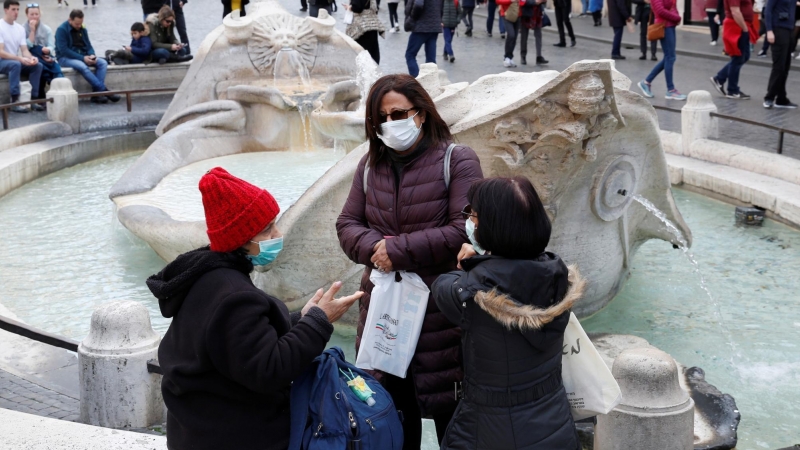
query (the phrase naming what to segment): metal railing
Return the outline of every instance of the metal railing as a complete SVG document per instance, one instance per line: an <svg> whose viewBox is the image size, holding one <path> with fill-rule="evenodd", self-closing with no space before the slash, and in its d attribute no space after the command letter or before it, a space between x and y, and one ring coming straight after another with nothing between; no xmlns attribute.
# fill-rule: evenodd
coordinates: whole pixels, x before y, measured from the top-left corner
<svg viewBox="0 0 800 450"><path fill-rule="evenodd" d="M79 343L71 339L46 332L9 318L0 315L0 329L49 345L65 349L70 351L77 352Z"/></svg>
<svg viewBox="0 0 800 450"><path fill-rule="evenodd" d="M711 112L709 116L746 124L760 127L779 132L779 138L777 150L778 155L783 153L783 146L785 134L800 136L800 131L792 130L777 126L735 116ZM656 109L676 113L682 113L682 110L665 106L657 105L652 105Z"/></svg>
<svg viewBox="0 0 800 450"><path fill-rule="evenodd" d="M136 94L170 93L174 93L178 90L175 88L154 88L150 89L142 89L124 90L83 93L77 95L79 99L105 96L112 95L124 95L126 98L127 113L132 111L132 96ZM19 102L0 105L0 111L2 111L3 125L3 130L9 129L8 118L8 113L11 108L17 106L23 106L41 103L53 103L53 98L39 99L26 102Z"/></svg>

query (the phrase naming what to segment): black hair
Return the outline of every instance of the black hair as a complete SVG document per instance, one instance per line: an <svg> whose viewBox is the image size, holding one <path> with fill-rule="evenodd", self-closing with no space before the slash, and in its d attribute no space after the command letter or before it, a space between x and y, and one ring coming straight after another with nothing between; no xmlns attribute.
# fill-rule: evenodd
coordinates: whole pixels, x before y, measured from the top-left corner
<svg viewBox="0 0 800 450"><path fill-rule="evenodd" d="M536 190L527 178L520 176L510 178L490 178L476 182L470 187L467 197L478 219L478 225L475 230L475 238L482 247L493 254L513 259L534 259L546 250L551 234L551 223Z"/></svg>
<svg viewBox="0 0 800 450"><path fill-rule="evenodd" d="M69 20L73 20L76 18L84 18L84 14L82 10L78 9L74 9L70 12L69 16Z"/></svg>
<svg viewBox="0 0 800 450"><path fill-rule="evenodd" d="M143 23L139 22L134 22L131 27L131 31L140 32L144 32L145 28Z"/></svg>
<svg viewBox="0 0 800 450"><path fill-rule="evenodd" d="M5 0L4 3L4 10L5 10L9 9L12 5L16 5L18 6L20 5L18 1L16 0Z"/></svg>

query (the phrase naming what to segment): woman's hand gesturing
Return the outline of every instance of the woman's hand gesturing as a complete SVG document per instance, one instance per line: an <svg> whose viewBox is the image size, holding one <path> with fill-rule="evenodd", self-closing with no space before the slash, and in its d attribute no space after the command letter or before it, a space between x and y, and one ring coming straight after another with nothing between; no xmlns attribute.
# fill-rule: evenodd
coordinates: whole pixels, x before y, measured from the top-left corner
<svg viewBox="0 0 800 450"><path fill-rule="evenodd" d="M473 245L465 243L462 246L457 257L458 265L457 263L457 268L463 270L461 264L461 260L477 255L477 253L474 248Z"/></svg>
<svg viewBox="0 0 800 450"><path fill-rule="evenodd" d="M393 270L393 266L391 261L388 256L386 249L386 240L384 239L377 243L374 247L374 253L371 259L374 268L375 268L381 272L388 272Z"/></svg>
<svg viewBox="0 0 800 450"><path fill-rule="evenodd" d="M341 317L356 300L360 299L363 295L363 291L358 291L349 296L334 299L334 295L341 289L342 283L338 280L330 287L328 291L323 294L323 289L319 289L303 308L301 314L304 315L314 306L321 308L325 313L330 323L333 323L340 319Z"/></svg>

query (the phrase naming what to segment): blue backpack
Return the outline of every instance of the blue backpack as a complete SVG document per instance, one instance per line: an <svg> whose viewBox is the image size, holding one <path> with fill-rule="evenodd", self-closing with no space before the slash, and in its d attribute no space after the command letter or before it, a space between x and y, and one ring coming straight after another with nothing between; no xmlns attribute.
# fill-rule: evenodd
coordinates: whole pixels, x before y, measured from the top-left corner
<svg viewBox="0 0 800 450"><path fill-rule="evenodd" d="M401 450L403 445L403 432L400 415L387 391L371 376L346 361L340 348L334 347L326 350L314 360L311 367L299 378L293 382L291 392L291 422L289 450ZM374 405L370 406L355 395L347 384L347 380L360 375L373 392Z"/></svg>

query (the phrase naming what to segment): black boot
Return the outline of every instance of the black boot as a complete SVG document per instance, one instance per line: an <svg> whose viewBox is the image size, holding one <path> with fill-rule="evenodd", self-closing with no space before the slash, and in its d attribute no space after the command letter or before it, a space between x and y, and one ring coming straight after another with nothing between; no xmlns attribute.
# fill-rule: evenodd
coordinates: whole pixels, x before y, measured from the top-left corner
<svg viewBox="0 0 800 450"><path fill-rule="evenodd" d="M536 65L546 65L550 62L541 56L538 56L536 59Z"/></svg>

